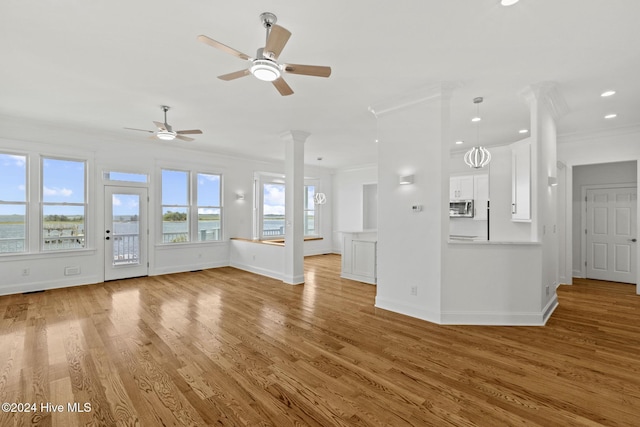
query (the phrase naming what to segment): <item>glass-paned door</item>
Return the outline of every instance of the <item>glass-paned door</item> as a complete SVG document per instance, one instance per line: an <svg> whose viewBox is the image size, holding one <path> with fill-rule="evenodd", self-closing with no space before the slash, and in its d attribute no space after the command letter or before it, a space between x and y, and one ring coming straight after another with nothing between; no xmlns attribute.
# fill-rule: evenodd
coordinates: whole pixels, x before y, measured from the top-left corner
<svg viewBox="0 0 640 427"><path fill-rule="evenodd" d="M147 188L105 186L105 227L104 234L105 256L105 280L113 280L148 275L148 263Z"/></svg>

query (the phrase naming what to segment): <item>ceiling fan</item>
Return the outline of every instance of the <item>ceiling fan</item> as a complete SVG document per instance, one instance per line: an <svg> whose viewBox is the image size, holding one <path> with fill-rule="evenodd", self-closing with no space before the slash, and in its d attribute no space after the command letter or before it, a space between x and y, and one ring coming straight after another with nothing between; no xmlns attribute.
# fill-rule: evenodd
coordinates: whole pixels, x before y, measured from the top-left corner
<svg viewBox="0 0 640 427"><path fill-rule="evenodd" d="M286 73L322 77L329 77L331 73L331 68L327 66L320 66L278 63L277 60L292 33L276 24L277 18L273 13L265 12L260 15L260 19L266 29L266 43L264 47L258 49L255 59L249 56L204 35L200 35L196 38L202 42L244 60L250 61L251 65L246 69L218 76L222 80L229 81L251 74L260 80L271 82L282 96L292 95L293 91L283 78L281 74Z"/></svg>
<svg viewBox="0 0 640 427"><path fill-rule="evenodd" d="M154 121L154 123L158 129L157 131L153 131L149 130L132 128L125 127L124 129L148 132L155 134L150 138L154 139L158 139L170 141L176 139L176 138L185 141L194 141L194 138L183 136L187 134L202 134L202 130L187 130L173 131L172 126L167 123L167 111L171 108L168 106L163 106L160 106L164 113L164 123Z"/></svg>

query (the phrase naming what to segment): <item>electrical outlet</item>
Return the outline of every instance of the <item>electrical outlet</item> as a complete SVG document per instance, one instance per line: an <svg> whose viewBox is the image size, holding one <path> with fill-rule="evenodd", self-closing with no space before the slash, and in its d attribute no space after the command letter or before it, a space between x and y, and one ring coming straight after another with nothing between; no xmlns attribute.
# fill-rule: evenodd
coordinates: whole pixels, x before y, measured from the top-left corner
<svg viewBox="0 0 640 427"><path fill-rule="evenodd" d="M545 286L546 294L548 296L550 292L549 285L547 285Z"/></svg>
<svg viewBox="0 0 640 427"><path fill-rule="evenodd" d="M30 274L30 268L26 268L22 269L22 276L29 276Z"/></svg>
<svg viewBox="0 0 640 427"><path fill-rule="evenodd" d="M412 286L410 290L410 294L413 296L417 296L418 292L418 290L417 286Z"/></svg>

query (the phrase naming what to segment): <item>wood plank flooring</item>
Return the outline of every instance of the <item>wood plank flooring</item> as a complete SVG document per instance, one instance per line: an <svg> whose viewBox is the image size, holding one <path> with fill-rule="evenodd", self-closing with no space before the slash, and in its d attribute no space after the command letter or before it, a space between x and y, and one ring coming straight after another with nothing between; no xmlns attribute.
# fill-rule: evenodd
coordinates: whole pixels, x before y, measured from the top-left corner
<svg viewBox="0 0 640 427"><path fill-rule="evenodd" d="M126 280L32 294L0 297L0 402L37 404L36 412L0 412L0 426L25 425L60 426L92 425L109 426L455 426L640 426L640 299L632 285L582 280L559 289L559 306L545 327L498 327L440 326L374 308L375 287L339 278L340 258L336 254L305 258L306 285L294 286L230 268ZM45 403L64 406L64 411L41 410ZM69 411L68 404L78 404L85 412Z"/></svg>

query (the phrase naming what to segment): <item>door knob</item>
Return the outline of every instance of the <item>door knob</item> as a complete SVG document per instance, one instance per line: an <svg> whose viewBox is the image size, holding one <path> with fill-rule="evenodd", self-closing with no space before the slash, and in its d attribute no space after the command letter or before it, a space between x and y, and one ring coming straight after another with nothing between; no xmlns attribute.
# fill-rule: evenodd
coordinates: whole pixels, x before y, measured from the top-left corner
<svg viewBox="0 0 640 427"><path fill-rule="evenodd" d="M110 237L108 236L104 239L109 240L110 240Z"/></svg>
<svg viewBox="0 0 640 427"><path fill-rule="evenodd" d="M637 242L637 239L635 238L633 238L628 240L631 242Z"/></svg>
<svg viewBox="0 0 640 427"><path fill-rule="evenodd" d="M109 232L110 234L110 230L106 230L107 235Z"/></svg>

